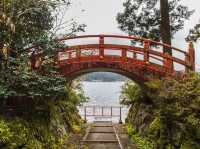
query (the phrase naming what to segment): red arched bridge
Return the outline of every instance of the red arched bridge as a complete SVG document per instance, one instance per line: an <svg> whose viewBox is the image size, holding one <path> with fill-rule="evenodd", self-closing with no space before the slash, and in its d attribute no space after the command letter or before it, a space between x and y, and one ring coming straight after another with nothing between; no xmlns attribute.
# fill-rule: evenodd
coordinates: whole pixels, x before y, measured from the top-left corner
<svg viewBox="0 0 200 149"><path fill-rule="evenodd" d="M190 70L195 70L195 51L193 47L192 43L190 43L189 47L186 51L178 49L174 47L151 40L133 36L104 35L87 35L83 36L69 37L59 39L55 39L65 45L65 48L59 50L57 58L56 63L59 67L61 74L71 79L79 75L90 72L99 71L106 71L115 72L126 76L135 80L143 81L155 78L168 77L172 77L180 73L180 69L182 73L188 72ZM163 49L171 50L172 55L163 52Z"/></svg>
<svg viewBox="0 0 200 149"><path fill-rule="evenodd" d="M62 42L68 45L67 47L63 49L58 52L58 65L60 68L62 74L69 77L73 77L84 73L101 70L102 71L109 71L119 73L134 79L147 80L153 77L164 77L176 75L179 69L183 72L187 72L190 70L195 70L195 52L191 42L188 50L184 51L158 42L138 37L130 36L104 35L87 35L85 36L68 37L66 38L58 39L58 41ZM167 49L172 51L172 55L163 52L163 49Z"/></svg>

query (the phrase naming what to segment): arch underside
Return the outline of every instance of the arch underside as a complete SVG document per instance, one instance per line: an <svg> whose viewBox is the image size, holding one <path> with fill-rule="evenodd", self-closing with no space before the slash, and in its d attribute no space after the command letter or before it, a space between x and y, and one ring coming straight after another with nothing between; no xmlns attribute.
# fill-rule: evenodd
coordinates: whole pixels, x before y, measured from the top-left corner
<svg viewBox="0 0 200 149"><path fill-rule="evenodd" d="M66 76L66 78L70 80L73 79L74 79L84 74L86 74L92 72L97 72L101 71L112 72L123 75L136 82L141 84L149 80L157 78L157 79L160 78L164 77L168 75L166 69L157 65L148 63L148 64L145 63L141 61L124 62L101 61L95 61L91 62L91 61L86 62L88 61L80 62L82 61L78 61L76 62L67 64L66 62L65 64L60 66L60 71L62 75Z"/></svg>

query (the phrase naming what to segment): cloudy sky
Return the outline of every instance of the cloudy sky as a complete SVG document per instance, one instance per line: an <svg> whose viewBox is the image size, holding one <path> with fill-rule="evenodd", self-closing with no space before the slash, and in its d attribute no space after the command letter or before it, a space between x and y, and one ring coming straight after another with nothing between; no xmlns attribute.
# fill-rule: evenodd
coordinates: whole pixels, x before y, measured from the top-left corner
<svg viewBox="0 0 200 149"><path fill-rule="evenodd" d="M116 20L116 16L118 12L123 11L123 5L122 5L125 0L72 0L73 4L72 8L68 12L67 18L72 17L79 21L77 22L84 23L87 25L86 32L84 33L79 33L82 34L125 34L119 30L118 25ZM183 2L185 6L186 4L190 9L194 9L195 11L194 15L191 17L189 21L186 21L184 29L180 31L177 33L173 42L173 45L179 48L183 49L187 49L187 44L184 40L188 33L190 28L191 28L197 23L200 21L200 0L182 0L182 4ZM197 66L197 70L200 71L200 43L196 43L198 44L195 44L196 52Z"/></svg>

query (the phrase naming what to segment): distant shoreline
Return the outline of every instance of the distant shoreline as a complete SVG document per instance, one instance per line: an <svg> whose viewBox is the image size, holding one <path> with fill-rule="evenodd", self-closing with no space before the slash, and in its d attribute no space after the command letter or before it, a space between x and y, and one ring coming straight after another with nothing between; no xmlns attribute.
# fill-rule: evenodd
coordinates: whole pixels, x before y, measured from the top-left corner
<svg viewBox="0 0 200 149"><path fill-rule="evenodd" d="M127 79L127 78L121 75L113 73L107 72L96 72L88 74L83 77L83 81L92 82L111 82L126 81Z"/></svg>

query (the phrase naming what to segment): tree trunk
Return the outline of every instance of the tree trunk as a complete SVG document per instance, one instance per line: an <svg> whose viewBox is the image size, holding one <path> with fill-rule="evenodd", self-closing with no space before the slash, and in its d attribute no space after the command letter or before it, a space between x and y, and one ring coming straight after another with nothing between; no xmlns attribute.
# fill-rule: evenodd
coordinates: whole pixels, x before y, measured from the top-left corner
<svg viewBox="0 0 200 149"><path fill-rule="evenodd" d="M160 4L161 18L161 27L160 25L161 38L163 43L171 45L171 33L170 22L169 9L169 5L168 0L160 0ZM163 50L171 55L172 55L172 53L171 49L165 48Z"/></svg>

